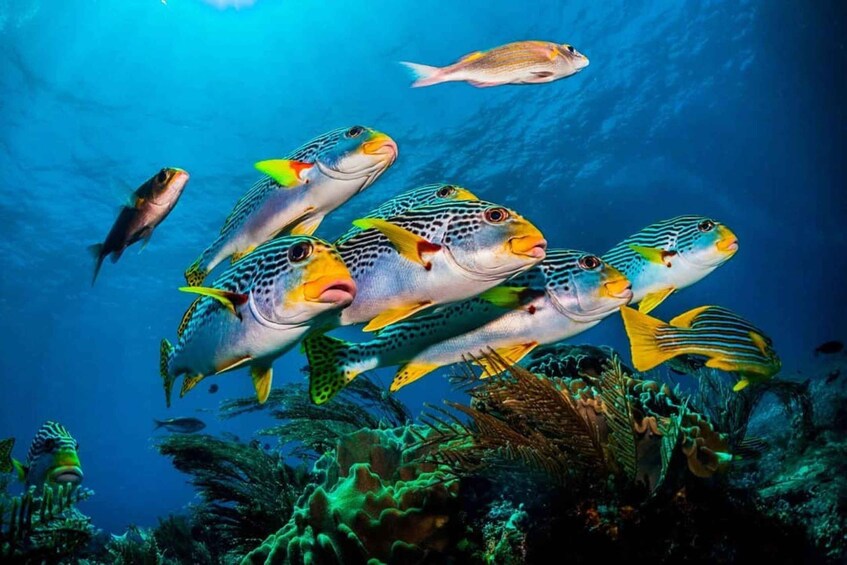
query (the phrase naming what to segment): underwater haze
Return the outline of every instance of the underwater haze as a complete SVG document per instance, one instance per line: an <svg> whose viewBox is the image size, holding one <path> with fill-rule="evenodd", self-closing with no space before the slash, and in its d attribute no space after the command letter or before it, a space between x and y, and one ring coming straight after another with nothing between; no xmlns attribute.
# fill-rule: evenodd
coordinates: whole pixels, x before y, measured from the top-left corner
<svg viewBox="0 0 847 565"><path fill-rule="evenodd" d="M583 249L599 255L648 224L682 214L708 215L731 227L741 242L738 255L702 282L675 295L654 311L662 320L704 304L721 304L755 323L772 338L786 374L806 363L819 343L846 336L843 290L847 285L847 237L845 233L845 23L840 2L642 2L372 1L76 0L72 1L0 0L0 249L4 274L0 282L0 437L17 437L14 456L22 458L35 431L48 418L63 423L79 442L86 486L97 492L83 507L100 528L118 533L129 524L149 525L194 501L194 490L154 447L153 419L183 416L203 418L212 433L229 431L246 440L270 419L260 415L221 422L211 412L221 399L254 394L247 372L237 371L209 379L167 410L159 374L159 340L171 338L193 297L179 292L183 271L216 234L235 202L258 177L255 161L282 157L311 138L331 129L363 124L387 133L399 144L399 159L377 182L328 217L315 234L331 241L368 211L403 190L440 180L465 186L484 199L514 208L543 230L551 248ZM590 65L575 76L548 84L478 89L460 82L413 89L402 60L445 66L467 53L523 39L540 39L572 44L590 59ZM143 251L133 245L116 264L106 261L94 287L89 246L104 239L125 196L164 166L184 168L192 175L179 202ZM416 413L424 402L467 399L449 386L444 369L396 393ZM629 350L619 315L571 341ZM274 385L305 381L305 358L296 348L276 362ZM376 373L387 388L391 370Z"/></svg>

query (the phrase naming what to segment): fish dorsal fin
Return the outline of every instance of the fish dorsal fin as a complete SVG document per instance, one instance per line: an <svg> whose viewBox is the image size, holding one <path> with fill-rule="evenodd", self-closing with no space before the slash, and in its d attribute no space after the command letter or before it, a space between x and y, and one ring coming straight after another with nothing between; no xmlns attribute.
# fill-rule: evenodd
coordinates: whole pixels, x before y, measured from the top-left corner
<svg viewBox="0 0 847 565"><path fill-rule="evenodd" d="M638 310L643 313L646 314L653 310L676 290L672 287L664 289L645 295L639 303Z"/></svg>
<svg viewBox="0 0 847 565"><path fill-rule="evenodd" d="M258 171L271 177L277 183L285 188L292 188L300 185L304 183L303 174L314 166L313 164L300 161L284 159L274 159L256 162L254 166Z"/></svg>
<svg viewBox="0 0 847 565"><path fill-rule="evenodd" d="M272 381L272 367L261 367L253 366L251 369L251 376L257 396L258 404L264 404L267 400L271 391Z"/></svg>
<svg viewBox="0 0 847 565"><path fill-rule="evenodd" d="M202 374L197 374L192 376L184 376L179 396L181 399L201 381L206 377Z"/></svg>
<svg viewBox="0 0 847 565"><path fill-rule="evenodd" d="M675 251L669 251L659 248L635 245L630 244L629 248L636 253L648 261L653 263L660 264L671 267L669 259L677 254Z"/></svg>
<svg viewBox="0 0 847 565"><path fill-rule="evenodd" d="M248 301L249 295L210 287L189 286L187 287L180 287L179 290L185 292L198 294L202 296L207 296L213 298L221 303L233 314L240 318L241 317L236 308L243 305Z"/></svg>
<svg viewBox="0 0 847 565"><path fill-rule="evenodd" d="M390 386L390 391L394 392L407 385L417 380L438 368L441 365L429 363L409 363L402 367L397 373Z"/></svg>
<svg viewBox="0 0 847 565"><path fill-rule="evenodd" d="M376 331L407 318L420 311L432 305L432 301L423 301L415 303L400 306L385 310L371 320L362 330L369 332Z"/></svg>
<svg viewBox="0 0 847 565"><path fill-rule="evenodd" d="M191 304L184 314L180 322L177 332L177 337L182 337L183 334L189 323L191 318L199 303L202 297L197 297Z"/></svg>
<svg viewBox="0 0 847 565"><path fill-rule="evenodd" d="M535 341L493 349L496 355L490 360L484 357L476 360L476 364L483 368L484 373L481 378L497 375L509 366L516 364L539 345Z"/></svg>
<svg viewBox="0 0 847 565"><path fill-rule="evenodd" d="M759 333L754 331L750 331L749 335L754 345L760 350L763 355L767 355L767 349L768 345L766 339Z"/></svg>
<svg viewBox="0 0 847 565"><path fill-rule="evenodd" d="M482 293L477 297L499 307L513 309L522 306L528 297L528 287L500 286L496 286Z"/></svg>
<svg viewBox="0 0 847 565"><path fill-rule="evenodd" d="M441 246L413 233L408 230L389 221L375 218L362 218L354 221L353 225L364 230L375 229L385 235L398 252L404 257L423 266L427 269L431 268L431 263L424 258L424 254L435 253L441 250Z"/></svg>
<svg viewBox="0 0 847 565"><path fill-rule="evenodd" d="M458 61L461 63L469 63L479 59L483 57L485 53L482 51L475 51L464 56Z"/></svg>
<svg viewBox="0 0 847 565"><path fill-rule="evenodd" d="M12 471L14 467L11 455L15 442L15 438L8 438L0 441L0 472L6 473Z"/></svg>
<svg viewBox="0 0 847 565"><path fill-rule="evenodd" d="M695 318L704 311L708 310L712 306L704 306L696 308L679 315L669 321L670 325L681 328L690 328Z"/></svg>

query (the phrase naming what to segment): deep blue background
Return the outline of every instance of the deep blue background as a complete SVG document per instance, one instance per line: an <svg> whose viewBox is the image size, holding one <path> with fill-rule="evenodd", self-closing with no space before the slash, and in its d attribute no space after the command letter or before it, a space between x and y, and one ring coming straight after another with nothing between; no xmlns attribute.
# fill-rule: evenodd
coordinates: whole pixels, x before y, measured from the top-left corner
<svg viewBox="0 0 847 565"><path fill-rule="evenodd" d="M646 224L682 213L709 214L733 227L742 242L739 255L704 281L667 301L656 313L664 318L701 304L720 303L741 313L772 335L789 373L809 360L818 342L845 336L845 108L845 24L835 2L638 2L372 1L262 0L240 9L223 9L198 0L70 1L0 0L0 359L0 436L18 437L17 457L23 457L34 430L48 417L63 422L80 441L87 485L98 493L83 507L100 527L119 532L129 523L148 525L194 496L181 475L151 448L151 418L181 415L207 417L212 431L229 430L249 438L260 417L218 424L196 409L214 407L221 398L252 393L249 377L240 372L215 379L222 391L211 397L205 384L165 411L158 369L159 339L171 337L191 297L177 292L183 270L214 235L238 196L257 178L252 162L283 155L309 138L331 128L362 122L391 134L401 147L398 163L372 187L333 215L317 233L331 238L362 213L401 190L439 179L462 184L488 199L513 206L542 227L552 245L602 252ZM546 39L571 43L588 56L592 65L575 77L548 85L478 89L456 83L415 90L398 59L444 66L465 53L520 39ZM142 254L130 249L117 265L107 264L91 289L92 262L85 248L105 237L123 195L165 165L184 167L193 175L180 203ZM398 394L414 408L450 395L446 380L436 374ZM626 346L618 319L611 319L578 340ZM303 378L301 354L293 352L276 363L276 383Z"/></svg>

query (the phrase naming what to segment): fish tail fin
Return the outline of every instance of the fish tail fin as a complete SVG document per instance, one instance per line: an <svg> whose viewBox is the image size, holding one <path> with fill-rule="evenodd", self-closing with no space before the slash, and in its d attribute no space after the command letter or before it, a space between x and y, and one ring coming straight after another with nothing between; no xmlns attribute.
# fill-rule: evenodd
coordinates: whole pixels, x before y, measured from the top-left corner
<svg viewBox="0 0 847 565"><path fill-rule="evenodd" d="M428 86L444 82L442 68L414 63L402 61L399 63L409 69L416 80L410 85L414 88Z"/></svg>
<svg viewBox="0 0 847 565"><path fill-rule="evenodd" d="M661 348L657 339L657 334L659 330L670 326L662 321L630 307L622 307L621 312L626 332L630 341L632 360L633 364L638 371L647 371L672 358L682 352L670 351Z"/></svg>
<svg viewBox="0 0 847 565"><path fill-rule="evenodd" d="M208 274L205 268L200 265L203 261L203 256L201 255L184 271L184 276L189 286L201 286Z"/></svg>
<svg viewBox="0 0 847 565"><path fill-rule="evenodd" d="M161 421L157 419L153 419L154 426L153 431L157 430L165 425L164 422Z"/></svg>
<svg viewBox="0 0 847 565"><path fill-rule="evenodd" d="M105 257L103 253L104 243L98 243L88 247L89 252L95 259L95 266L92 281L92 287L95 283Z"/></svg>
<svg viewBox="0 0 847 565"><path fill-rule="evenodd" d="M316 404L322 404L328 401L363 371L353 367L351 362L355 356L352 344L343 340L321 334L308 337L303 342L303 349L309 362L310 398Z"/></svg>
<svg viewBox="0 0 847 565"><path fill-rule="evenodd" d="M167 407L170 407L171 403L171 395L174 379L170 371L170 363L175 350L174 346L166 339L163 339L160 347L160 373L162 377L166 400Z"/></svg>

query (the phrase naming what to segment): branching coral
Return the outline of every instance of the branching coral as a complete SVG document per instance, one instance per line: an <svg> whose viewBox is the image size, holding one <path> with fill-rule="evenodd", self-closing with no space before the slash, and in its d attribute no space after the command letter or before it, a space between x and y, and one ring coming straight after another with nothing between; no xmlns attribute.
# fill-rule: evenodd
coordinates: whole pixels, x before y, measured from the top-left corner
<svg viewBox="0 0 847 565"><path fill-rule="evenodd" d="M251 397L225 401L219 410L223 418L232 418L245 413L270 409L272 417L285 423L259 431L258 435L277 436L283 443L294 442L299 443L296 453L302 455L304 448L320 455L333 447L339 438L360 429L375 429L401 426L411 419L411 415L404 405L365 378L358 378L345 387L329 404L316 405L311 402L305 385L298 383L289 384L273 390L265 405L260 405Z"/></svg>
<svg viewBox="0 0 847 565"><path fill-rule="evenodd" d="M330 451L315 464L323 478L303 495L289 523L245 558L244 563L414 563L426 559L440 563L446 552L453 552L463 529L456 519L459 506L457 481L452 481L438 465L418 461L424 453L406 427L395 430L363 430L340 439L337 446L337 457Z"/></svg>
<svg viewBox="0 0 847 565"><path fill-rule="evenodd" d="M191 482L200 492L204 502L195 511L196 524L214 532L214 536L228 549L246 551L287 522L296 500L306 483L305 473L297 471L285 463L280 456L243 443L222 440L206 435L170 435L158 445L159 452L173 458L173 465L179 470L192 476Z"/></svg>

